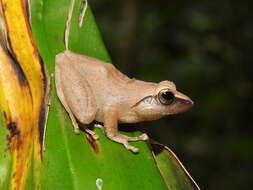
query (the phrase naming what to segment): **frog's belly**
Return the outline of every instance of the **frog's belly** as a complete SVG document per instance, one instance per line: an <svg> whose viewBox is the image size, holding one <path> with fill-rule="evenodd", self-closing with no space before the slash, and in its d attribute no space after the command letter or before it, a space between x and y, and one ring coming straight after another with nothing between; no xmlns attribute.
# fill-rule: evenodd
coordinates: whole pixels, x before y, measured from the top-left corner
<svg viewBox="0 0 253 190"><path fill-rule="evenodd" d="M143 119L134 112L129 112L125 113L119 117L119 121L117 122L122 123L137 123L143 121Z"/></svg>
<svg viewBox="0 0 253 190"><path fill-rule="evenodd" d="M144 120L146 120L140 117L134 112L128 112L123 114L119 116L117 117L119 118L116 118L118 123L137 123L142 121ZM98 109L96 115L95 120L99 122L104 123L104 119L105 120L103 111Z"/></svg>

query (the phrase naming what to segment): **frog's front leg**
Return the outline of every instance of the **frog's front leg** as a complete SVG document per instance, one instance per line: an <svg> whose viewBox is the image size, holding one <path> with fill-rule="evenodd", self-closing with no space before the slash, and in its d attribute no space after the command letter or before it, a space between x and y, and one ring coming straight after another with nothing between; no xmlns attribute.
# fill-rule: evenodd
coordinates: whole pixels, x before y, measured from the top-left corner
<svg viewBox="0 0 253 190"><path fill-rule="evenodd" d="M104 124L105 132L107 137L114 141L122 144L129 150L130 150L135 153L139 151L138 148L134 147L127 142L132 141L147 140L148 138L149 137L145 134L135 137L129 137L118 133L118 114L116 110L116 109L109 107L110 108L106 108L104 112Z"/></svg>

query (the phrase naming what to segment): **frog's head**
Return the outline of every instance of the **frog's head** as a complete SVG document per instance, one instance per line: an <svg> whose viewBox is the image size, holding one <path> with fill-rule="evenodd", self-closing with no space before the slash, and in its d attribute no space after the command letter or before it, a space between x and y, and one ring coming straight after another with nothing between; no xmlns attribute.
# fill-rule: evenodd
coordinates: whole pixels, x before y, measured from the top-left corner
<svg viewBox="0 0 253 190"><path fill-rule="evenodd" d="M167 115L181 113L187 111L193 105L193 101L190 98L183 94L177 91L174 83L169 81L163 81L159 83L154 91L154 94L150 95L147 96L140 100L135 106L135 110L137 114L141 117L145 118L145 120L151 120L160 118Z"/></svg>

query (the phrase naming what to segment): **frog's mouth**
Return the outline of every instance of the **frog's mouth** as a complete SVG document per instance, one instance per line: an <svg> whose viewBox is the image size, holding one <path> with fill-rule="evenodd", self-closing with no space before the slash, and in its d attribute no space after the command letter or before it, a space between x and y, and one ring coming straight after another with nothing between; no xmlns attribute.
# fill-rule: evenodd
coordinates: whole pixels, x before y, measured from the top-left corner
<svg viewBox="0 0 253 190"><path fill-rule="evenodd" d="M170 105L170 114L175 114L184 112L191 108L194 104L194 102L189 98L183 98L175 96L172 103Z"/></svg>
<svg viewBox="0 0 253 190"><path fill-rule="evenodd" d="M189 106L190 107L194 105L194 102L190 99L183 99L175 97L174 100L174 101L179 103L181 105L185 106Z"/></svg>

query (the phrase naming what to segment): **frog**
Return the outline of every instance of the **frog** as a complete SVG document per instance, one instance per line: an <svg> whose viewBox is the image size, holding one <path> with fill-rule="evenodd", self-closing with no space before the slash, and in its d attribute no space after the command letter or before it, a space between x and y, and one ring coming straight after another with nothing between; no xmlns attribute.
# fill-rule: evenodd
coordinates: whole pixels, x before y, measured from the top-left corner
<svg viewBox="0 0 253 190"><path fill-rule="evenodd" d="M119 132L118 125L122 123L138 123L143 121L156 120L169 115L181 113L187 111L194 103L189 97L178 91L175 84L171 81L165 80L158 83L139 80L134 78L130 78L121 72L113 65L92 57L76 53L66 50L56 55L55 62L55 81L57 94L60 101L69 115L73 124L75 133L80 134L79 124L88 125L95 121L103 124L105 135L111 140L121 144L127 149L135 153L140 150L136 147L131 145L129 141L144 141L148 140L148 136L144 133L136 137L132 137L124 135ZM86 128L86 132L91 135L94 139L98 140L98 135L88 128Z"/></svg>

